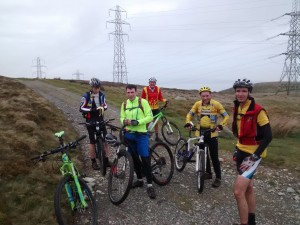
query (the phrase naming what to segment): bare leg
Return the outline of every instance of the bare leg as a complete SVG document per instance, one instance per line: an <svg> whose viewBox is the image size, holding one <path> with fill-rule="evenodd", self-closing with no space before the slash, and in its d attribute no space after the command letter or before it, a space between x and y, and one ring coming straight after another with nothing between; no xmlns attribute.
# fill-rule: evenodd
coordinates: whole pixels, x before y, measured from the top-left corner
<svg viewBox="0 0 300 225"><path fill-rule="evenodd" d="M247 192L251 182L251 180L244 177L240 175L238 175L235 181L234 186L234 195L237 202L238 209L240 218L240 223L243 224L247 224L248 222L248 218L249 208L247 196L246 197L246 192ZM250 187L249 191L250 196L251 195L250 193L251 192L253 193L253 188L252 189L252 191L250 191Z"/></svg>
<svg viewBox="0 0 300 225"><path fill-rule="evenodd" d="M95 145L93 144L89 144L89 154L91 159L95 159L96 155L95 150Z"/></svg>

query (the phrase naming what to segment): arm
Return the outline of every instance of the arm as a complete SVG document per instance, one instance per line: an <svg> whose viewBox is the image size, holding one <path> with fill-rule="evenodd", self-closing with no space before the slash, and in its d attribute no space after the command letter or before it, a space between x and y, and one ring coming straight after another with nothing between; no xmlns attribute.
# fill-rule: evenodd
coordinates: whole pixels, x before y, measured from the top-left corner
<svg viewBox="0 0 300 225"><path fill-rule="evenodd" d="M144 111L144 117L140 119L138 119L139 124L141 124L141 125L150 123L153 120L153 116L152 111L148 102L147 101L147 100L142 99L142 103L141 101Z"/></svg>
<svg viewBox="0 0 300 225"><path fill-rule="evenodd" d="M90 112L91 110L91 109L86 107L88 102L87 101L86 97L84 96L86 95L83 95L81 100L80 107L81 111L86 112Z"/></svg>
<svg viewBox="0 0 300 225"><path fill-rule="evenodd" d="M144 87L142 93L141 98L148 100L147 97L145 89L148 87Z"/></svg>
<svg viewBox="0 0 300 225"><path fill-rule="evenodd" d="M229 115L225 109L222 105L221 103L220 106L219 113L222 117L223 118L221 123L219 125L223 126L222 127L227 125L228 119L229 119Z"/></svg>
<svg viewBox="0 0 300 225"><path fill-rule="evenodd" d="M255 155L260 156L262 153L267 147L271 141L272 139L272 133L271 128L269 123L261 127L263 135L263 138L260 144L254 153Z"/></svg>
<svg viewBox="0 0 300 225"><path fill-rule="evenodd" d="M197 112L197 110L199 102L196 102L186 116L186 124L191 122L194 116Z"/></svg>
<svg viewBox="0 0 300 225"><path fill-rule="evenodd" d="M166 102L168 100L164 98L163 97L162 92L160 88L158 86L157 88L159 89L158 96L158 100L162 102Z"/></svg>
<svg viewBox="0 0 300 225"><path fill-rule="evenodd" d="M126 115L124 109L124 103L122 103L120 111L120 120L121 124L124 124L124 119L125 121Z"/></svg>
<svg viewBox="0 0 300 225"><path fill-rule="evenodd" d="M105 95L102 93L102 102L104 110L104 111L107 110L108 107L106 101Z"/></svg>

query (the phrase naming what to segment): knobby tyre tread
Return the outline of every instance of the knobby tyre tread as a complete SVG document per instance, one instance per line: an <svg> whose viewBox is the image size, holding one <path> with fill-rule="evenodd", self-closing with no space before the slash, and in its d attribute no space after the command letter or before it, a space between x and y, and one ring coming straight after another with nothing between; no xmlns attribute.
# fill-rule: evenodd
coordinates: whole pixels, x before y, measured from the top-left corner
<svg viewBox="0 0 300 225"><path fill-rule="evenodd" d="M106 174L106 165L105 156L106 158L105 152L103 140L99 138L97 141L96 145L97 151L97 156L99 161L100 169L102 176L105 176Z"/></svg>
<svg viewBox="0 0 300 225"><path fill-rule="evenodd" d="M172 134L168 133L168 126L167 122L164 122L161 129L162 135L165 141L169 144L173 146L175 146L180 138L181 138L181 134L179 129L176 124L172 123L174 122L169 121L169 123L173 131L173 133Z"/></svg>
<svg viewBox="0 0 300 225"><path fill-rule="evenodd" d="M118 154L117 157L113 163L109 174L108 185L108 191L110 200L113 204L118 205L122 203L127 197L130 191L132 185L134 173L133 160L129 152L124 149L121 149ZM125 165L123 164L126 163Z"/></svg>
<svg viewBox="0 0 300 225"><path fill-rule="evenodd" d="M175 167L177 171L182 172L184 169L187 163L187 161L186 154L188 149L187 148L187 143L186 139L182 138L180 138L175 148L174 155L174 161Z"/></svg>
<svg viewBox="0 0 300 225"><path fill-rule="evenodd" d="M54 205L57 221L59 225L79 224L92 225L97 225L98 215L97 205L94 197L90 189L83 179L79 177L78 179L86 202L88 203L88 208L81 207L81 203L75 182L71 175L66 175L61 179L56 188L54 199ZM67 183L70 188L70 192L72 193L72 198L75 204L75 209L72 211L65 186Z"/></svg>
<svg viewBox="0 0 300 225"><path fill-rule="evenodd" d="M174 164L173 155L168 145L164 143L160 142L154 143L155 144L150 147L150 160L152 172L152 177L154 182L159 185L162 186L166 185L169 183L173 176L174 170Z"/></svg>
<svg viewBox="0 0 300 225"><path fill-rule="evenodd" d="M204 151L200 151L199 156L199 162L198 166L199 166L197 174L197 188L199 193L202 193L204 189L204 182L205 166L205 155Z"/></svg>

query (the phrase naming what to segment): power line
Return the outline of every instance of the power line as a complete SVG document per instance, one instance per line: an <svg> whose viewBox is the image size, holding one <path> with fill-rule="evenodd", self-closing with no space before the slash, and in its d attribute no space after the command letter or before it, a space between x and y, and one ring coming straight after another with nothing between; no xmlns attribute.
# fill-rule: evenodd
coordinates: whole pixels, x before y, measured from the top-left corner
<svg viewBox="0 0 300 225"><path fill-rule="evenodd" d="M42 69L43 67L47 67L43 64L45 64L44 60L43 60L39 57L37 57L37 58L33 60L33 64L34 63L36 64L31 67L36 67L36 71L32 73L35 74L36 74L36 78L40 79L43 78L43 74L45 74L44 70L43 72Z"/></svg>

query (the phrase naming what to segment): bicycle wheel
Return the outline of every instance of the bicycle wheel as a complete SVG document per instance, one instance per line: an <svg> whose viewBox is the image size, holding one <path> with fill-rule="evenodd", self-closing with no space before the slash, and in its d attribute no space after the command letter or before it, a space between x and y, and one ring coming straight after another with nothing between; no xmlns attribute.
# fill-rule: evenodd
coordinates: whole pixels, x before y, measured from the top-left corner
<svg viewBox="0 0 300 225"><path fill-rule="evenodd" d="M125 149L121 149L118 154L111 167L110 174L109 172L108 188L108 192L110 200L113 204L117 205L121 203L125 200L129 193L132 184L134 173L133 161L131 156L129 152L128 153Z"/></svg>
<svg viewBox="0 0 300 225"><path fill-rule="evenodd" d="M187 142L184 138L180 138L175 148L174 156L175 166L176 170L180 172L183 171L186 165L187 161L187 147Z"/></svg>
<svg viewBox="0 0 300 225"><path fill-rule="evenodd" d="M162 133L162 135L165 141L169 144L175 146L180 138L181 138L181 134L179 129L178 128L173 122L167 121L165 122L164 122L161 129Z"/></svg>
<svg viewBox="0 0 300 225"><path fill-rule="evenodd" d="M200 150L199 155L197 173L197 188L199 193L203 193L202 192L204 188L204 182L205 166L205 155L204 150Z"/></svg>
<svg viewBox="0 0 300 225"><path fill-rule="evenodd" d="M88 185L84 182L82 178L78 178L81 189L85 200L88 205L87 207L84 207L80 199L77 187L73 178L71 175L66 175L60 181L57 186L55 193L54 200L55 213L57 218L58 225L80 224L93 225L98 225L97 218L98 220L97 207L96 202ZM70 196L67 196L69 192Z"/></svg>
<svg viewBox="0 0 300 225"><path fill-rule="evenodd" d="M150 152L151 156L150 159L152 172L153 180L156 184L163 186L169 183L173 175L174 171L174 164L172 152L167 144L161 142L157 142L157 143L150 147Z"/></svg>
<svg viewBox="0 0 300 225"><path fill-rule="evenodd" d="M98 138L97 142L96 143L96 147L97 157L99 160L100 170L102 175L105 176L106 174L106 168L105 153L104 146L103 142L101 138Z"/></svg>

